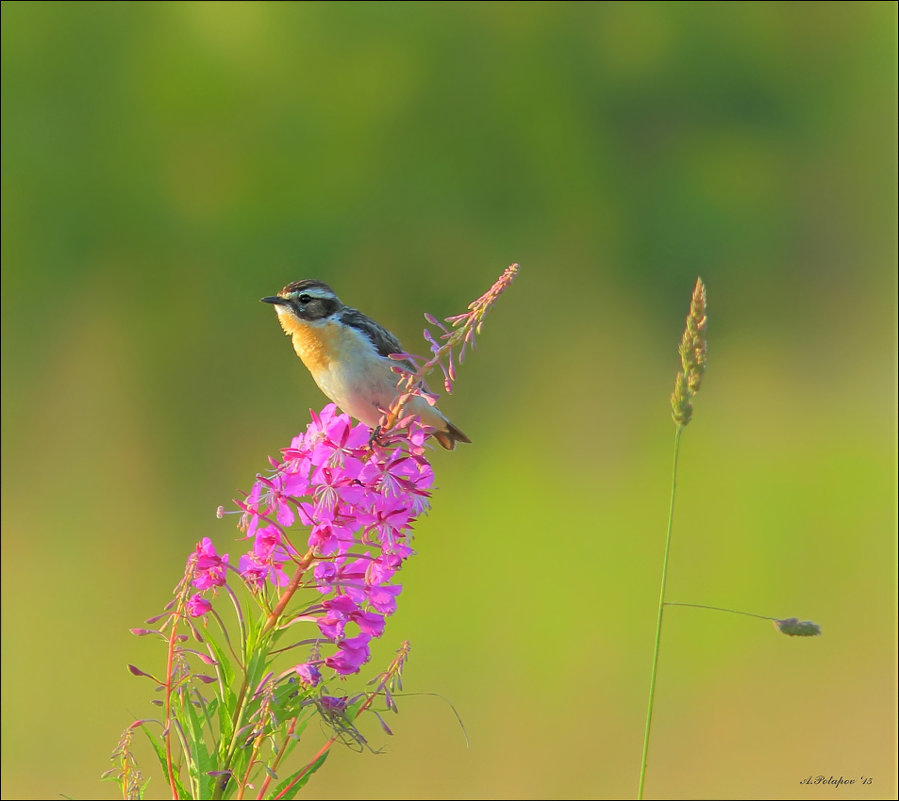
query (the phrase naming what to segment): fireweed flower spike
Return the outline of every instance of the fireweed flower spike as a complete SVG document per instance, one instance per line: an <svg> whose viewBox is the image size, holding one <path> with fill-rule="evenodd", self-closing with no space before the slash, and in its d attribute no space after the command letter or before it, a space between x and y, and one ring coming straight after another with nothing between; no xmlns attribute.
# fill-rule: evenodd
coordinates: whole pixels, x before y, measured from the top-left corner
<svg viewBox="0 0 899 801"><path fill-rule="evenodd" d="M398 575L412 551L413 526L430 508L434 473L425 453L429 430L402 408L416 393L428 397L423 377L439 364L449 391L467 346L473 346L488 311L518 272L514 264L464 313L439 322L427 315L441 333L427 336L431 359L412 358L416 371L398 371L399 399L384 415L376 436L328 403L255 481L238 505L242 555L220 554L210 538L204 537L187 559L185 572L163 614L151 617L152 629L135 629L142 635L158 636L166 645L165 673L156 679L134 667L131 672L155 680L161 691L162 720L136 722L149 736L173 798L291 798L324 762L334 741L368 747L355 722L364 711L372 712L389 735L379 711L396 711L395 695L410 649L405 642L390 665L369 682L369 690L351 696L330 686L356 675L372 660L372 643L381 637L403 591ZM113 755L114 775L127 799L143 796L129 737L123 737ZM306 754L294 768L285 767L288 755L325 730L333 733L314 755ZM237 626L228 625L218 606L231 605ZM315 716L321 725L307 726Z"/></svg>

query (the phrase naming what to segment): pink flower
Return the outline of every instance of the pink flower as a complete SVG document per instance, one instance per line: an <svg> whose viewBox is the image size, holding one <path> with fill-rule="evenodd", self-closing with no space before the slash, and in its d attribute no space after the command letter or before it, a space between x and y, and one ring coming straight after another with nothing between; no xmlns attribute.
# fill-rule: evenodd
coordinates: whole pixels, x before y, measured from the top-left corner
<svg viewBox="0 0 899 801"><path fill-rule="evenodd" d="M298 675L300 683L305 687L316 687L321 681L322 677L320 672L316 666L311 662L307 662L296 665L294 669Z"/></svg>
<svg viewBox="0 0 899 801"><path fill-rule="evenodd" d="M309 527L307 542L313 556L311 579L324 600L299 617L316 622L321 635L337 650L323 662L343 676L356 672L369 658L369 641L383 633L386 616L394 613L401 585L390 583L411 551L412 524L417 516L428 509L433 472L422 451L426 430L410 417L391 433L388 446L370 445L370 430L328 404L282 454L282 461L273 461L274 473L258 477L242 506L245 512L242 524L253 544L251 552L240 557L239 573L251 588L260 592L268 582L282 588L290 582L284 568L301 558L289 545L282 529L299 523ZM205 580L210 582L221 564L207 540L203 545Z"/></svg>
<svg viewBox="0 0 899 801"><path fill-rule="evenodd" d="M402 585L371 586L368 594L370 603L375 610L389 616L393 614L396 610L396 597L402 592Z"/></svg>
<svg viewBox="0 0 899 801"><path fill-rule="evenodd" d="M355 543L355 538L352 530L332 521L322 521L314 525L308 539L308 545L324 557L336 553L346 553Z"/></svg>
<svg viewBox="0 0 899 801"><path fill-rule="evenodd" d="M186 607L188 614L192 617L201 617L211 610L211 603L199 593L196 593L187 600Z"/></svg>
<svg viewBox="0 0 899 801"><path fill-rule="evenodd" d="M338 653L325 659L325 664L332 668L341 675L348 675L358 672L362 665L370 659L370 651L368 645L370 637L364 633L353 638L343 639L337 643Z"/></svg>
<svg viewBox="0 0 899 801"><path fill-rule="evenodd" d="M238 571L241 576L253 590L261 590L264 586L266 581L270 581L274 585L280 587L286 586L289 582L289 577L281 568L281 563L275 563L264 560L255 553L250 553L241 556L239 560Z"/></svg>
<svg viewBox="0 0 899 801"><path fill-rule="evenodd" d="M316 467L338 469L346 478L355 479L362 467L370 434L365 426L352 425L348 416L336 414L335 404L329 404L322 412L316 432L312 437L310 460ZM307 448L310 438L307 433ZM313 480L318 476L314 473Z"/></svg>
<svg viewBox="0 0 899 801"><path fill-rule="evenodd" d="M369 585L377 585L386 584L400 567L403 560L399 555L388 553L382 553L379 557L370 561L366 568L365 579L365 583Z"/></svg>
<svg viewBox="0 0 899 801"><path fill-rule="evenodd" d="M346 710L349 698L323 695L319 699L319 703L323 711L327 714L341 716Z"/></svg>
<svg viewBox="0 0 899 801"><path fill-rule="evenodd" d="M346 557L342 556L333 561L320 562L316 564L313 572L317 589L324 594L330 594L336 592L347 595L357 603L362 603L366 599L365 584L365 560L356 559L348 562Z"/></svg>
<svg viewBox="0 0 899 801"><path fill-rule="evenodd" d="M274 473L258 477L242 506L244 510L241 526L253 541L252 552L239 557L239 573L251 588L260 592L268 582L280 588L288 585L290 564L301 558L288 544L283 528L298 525L309 526L307 543L312 555L310 580L324 599L297 619L315 620L321 635L337 650L323 662L342 676L357 672L369 657L369 641L383 633L386 617L394 612L401 585L389 583L411 553L412 524L417 516L428 509L433 472L422 451L426 430L411 418L391 433L388 446L370 445L371 431L328 404L282 454L282 461L273 461ZM210 583L225 560L217 560L209 542L204 541L205 581Z"/></svg>
<svg viewBox="0 0 899 801"><path fill-rule="evenodd" d="M385 618L383 615L371 612L358 611L351 615L352 621L358 625L362 633L367 635L372 638L380 637L383 632L385 625Z"/></svg>
<svg viewBox="0 0 899 801"><path fill-rule="evenodd" d="M333 640L337 640L343 637L346 624L354 613L360 611L358 606L349 595L339 595L334 598L323 602L321 606L325 611L325 615L317 620L318 626L323 635Z"/></svg>
<svg viewBox="0 0 899 801"><path fill-rule="evenodd" d="M211 540L207 536L197 546L195 552L192 556L194 560L194 574L193 585L199 589L204 590L214 586L221 586L225 584L225 577L228 560L227 554L220 558L217 554Z"/></svg>

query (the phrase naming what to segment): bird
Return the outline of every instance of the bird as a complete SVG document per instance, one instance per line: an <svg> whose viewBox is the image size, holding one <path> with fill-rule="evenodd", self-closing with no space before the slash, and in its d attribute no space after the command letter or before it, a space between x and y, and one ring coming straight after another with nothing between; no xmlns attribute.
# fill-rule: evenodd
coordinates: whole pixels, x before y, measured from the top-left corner
<svg viewBox="0 0 899 801"><path fill-rule="evenodd" d="M392 354L405 353L397 338L388 330L358 310L343 304L328 284L315 279L305 279L288 284L274 296L261 298L261 302L274 305L281 328L291 339L295 351L323 393L343 411L377 432L383 411L388 410L399 395L397 369L413 371L414 367L408 360L387 358ZM439 410L420 396L412 396L404 410L418 416L423 424L432 428L432 435L444 449L453 450L457 442L471 443L470 439Z"/></svg>

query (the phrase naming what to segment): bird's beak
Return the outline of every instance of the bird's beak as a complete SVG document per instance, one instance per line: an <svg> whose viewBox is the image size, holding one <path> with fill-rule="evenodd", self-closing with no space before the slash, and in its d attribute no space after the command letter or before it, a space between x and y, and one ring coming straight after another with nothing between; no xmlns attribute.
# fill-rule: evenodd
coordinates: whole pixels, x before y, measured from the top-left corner
<svg viewBox="0 0 899 801"><path fill-rule="evenodd" d="M268 297L261 298L261 302L264 302L277 305L289 305L289 303L286 299L276 296L272 296Z"/></svg>

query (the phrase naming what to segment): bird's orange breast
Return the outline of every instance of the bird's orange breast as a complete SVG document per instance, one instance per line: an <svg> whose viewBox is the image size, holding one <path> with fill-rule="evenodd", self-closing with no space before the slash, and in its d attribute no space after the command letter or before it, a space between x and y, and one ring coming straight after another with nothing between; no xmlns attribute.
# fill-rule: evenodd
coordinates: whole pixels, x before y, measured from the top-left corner
<svg viewBox="0 0 899 801"><path fill-rule="evenodd" d="M298 319L293 314L279 314L279 321L286 334L291 335L294 350L305 365L314 375L327 368L334 359L339 358L340 350L341 331L339 326L329 323L322 325L313 325Z"/></svg>

